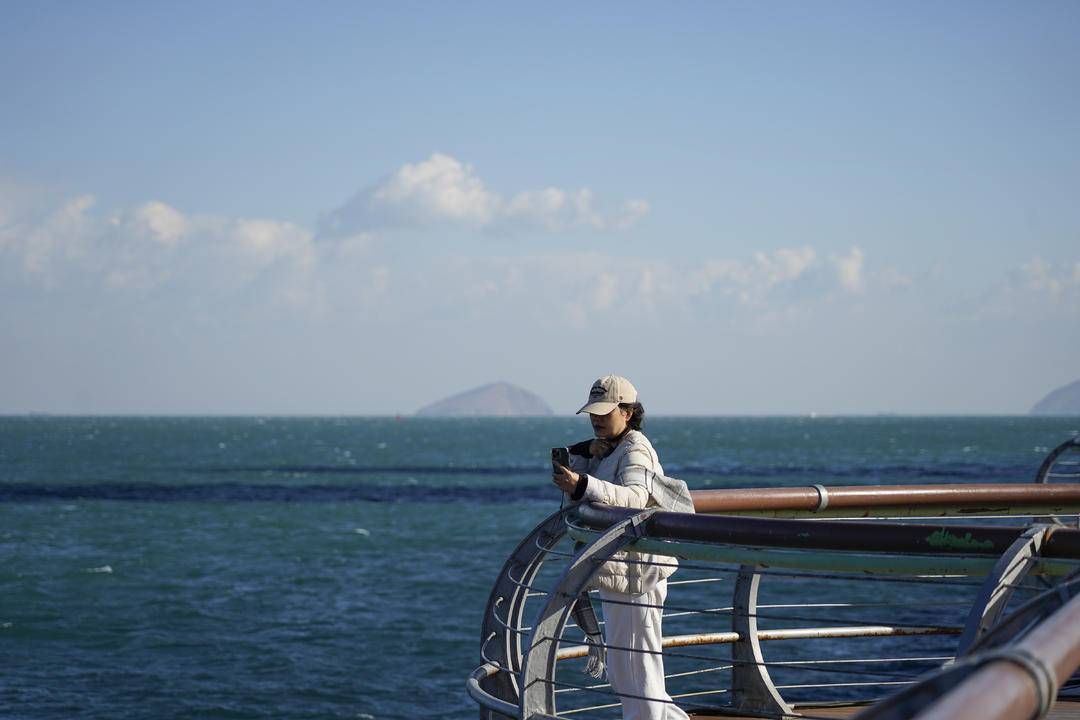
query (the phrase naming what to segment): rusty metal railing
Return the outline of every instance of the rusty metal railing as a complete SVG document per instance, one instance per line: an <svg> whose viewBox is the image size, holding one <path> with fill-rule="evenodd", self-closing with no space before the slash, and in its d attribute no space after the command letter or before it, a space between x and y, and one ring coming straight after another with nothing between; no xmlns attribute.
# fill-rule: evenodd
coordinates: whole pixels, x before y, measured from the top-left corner
<svg viewBox="0 0 1080 720"><path fill-rule="evenodd" d="M983 720L1042 717L1047 715L1059 691L1080 667L1080 578L1073 578L1027 602L994 628L953 664L858 715L859 720L900 720L910 718L937 720L964 718Z"/></svg>
<svg viewBox="0 0 1080 720"><path fill-rule="evenodd" d="M485 611L481 640L482 665L471 675L467 686L483 717L617 717L620 698L607 683L580 675L587 649L570 617L573 606L599 566L616 553L630 549L679 558L682 567L672 579L664 613L664 653L669 691L675 702L690 709L778 717L795 714L811 717L819 702L875 702L919 685L920 678L971 654L983 652L1004 627L1016 627L1011 640L1049 620L1031 610L1031 598L1048 597L1047 592L1080 570L1080 531L1063 524L1080 515L1080 483L1064 483L1056 476L1052 484L822 487L694 492L698 516L588 505L565 509L547 518L519 544L501 570ZM981 517L1031 518L1029 524L1006 527L979 523ZM940 523L911 523L913 517L941 517ZM1023 678L1025 670L993 670ZM881 522L878 518L908 518L908 522ZM1055 463L1078 455L1060 452ZM1061 669L1072 662L1064 651Z"/></svg>

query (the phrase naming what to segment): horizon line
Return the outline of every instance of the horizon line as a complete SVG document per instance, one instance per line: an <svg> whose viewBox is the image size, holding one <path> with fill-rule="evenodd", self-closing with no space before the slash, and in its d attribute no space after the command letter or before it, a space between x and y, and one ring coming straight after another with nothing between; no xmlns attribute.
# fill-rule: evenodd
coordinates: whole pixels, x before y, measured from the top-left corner
<svg viewBox="0 0 1080 720"><path fill-rule="evenodd" d="M421 415L414 413L354 413L202 412L54 412L42 411L0 412L0 418L256 418L326 418L455 420L488 419L573 419L577 414L523 415ZM990 412L904 412L881 411L877 412L841 412L761 413L757 412L737 413L651 413L647 418L699 418L703 419L720 418L801 418L810 419L833 418L875 418L888 417L911 418L1041 418L1080 419L1080 413L1064 414L1050 414Z"/></svg>

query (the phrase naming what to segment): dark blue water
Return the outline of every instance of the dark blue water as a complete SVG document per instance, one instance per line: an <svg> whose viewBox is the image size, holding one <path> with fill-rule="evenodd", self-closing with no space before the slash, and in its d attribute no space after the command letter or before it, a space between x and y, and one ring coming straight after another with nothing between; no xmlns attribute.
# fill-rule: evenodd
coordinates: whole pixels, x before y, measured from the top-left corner
<svg viewBox="0 0 1080 720"><path fill-rule="evenodd" d="M464 678L476 665L480 617L493 577L518 539L559 504L546 470L548 447L582 439L588 427L579 419L445 420L374 418L69 418L0 418L0 716L11 718L330 718L475 717L475 709L464 693ZM1078 418L651 418L646 426L668 471L697 487L985 481L1029 482L1046 451L1080 431Z"/></svg>

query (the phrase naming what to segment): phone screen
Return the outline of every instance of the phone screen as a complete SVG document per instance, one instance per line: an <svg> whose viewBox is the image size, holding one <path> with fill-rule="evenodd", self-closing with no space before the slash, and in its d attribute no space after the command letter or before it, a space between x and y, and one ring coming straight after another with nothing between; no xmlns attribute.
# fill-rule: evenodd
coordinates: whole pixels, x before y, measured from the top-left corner
<svg viewBox="0 0 1080 720"><path fill-rule="evenodd" d="M567 447L556 447L551 449L552 470L555 472L559 471L556 462L568 468L569 465L569 453Z"/></svg>

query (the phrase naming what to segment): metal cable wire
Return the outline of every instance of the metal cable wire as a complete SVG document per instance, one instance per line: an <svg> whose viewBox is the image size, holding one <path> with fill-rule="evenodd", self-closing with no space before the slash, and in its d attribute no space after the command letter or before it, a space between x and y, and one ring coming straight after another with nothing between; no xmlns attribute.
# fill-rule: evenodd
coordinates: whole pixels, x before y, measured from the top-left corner
<svg viewBox="0 0 1080 720"><path fill-rule="evenodd" d="M520 628L514 628L497 614L495 607L492 610L492 616L496 623L508 631L517 634L524 635L532 630L532 626L524 626Z"/></svg>
<svg viewBox="0 0 1080 720"><path fill-rule="evenodd" d="M731 664L684 672L665 674L665 680L691 676L733 669ZM557 694L571 693L576 692L576 688L566 688L553 691ZM610 687L610 683L600 683L598 684L588 685L589 688L601 688Z"/></svg>
<svg viewBox="0 0 1080 720"><path fill-rule="evenodd" d="M508 567L506 575L507 579L514 585L527 591L526 597L547 596L549 592L535 588L533 585L524 583L524 582L514 577Z"/></svg>
<svg viewBox="0 0 1080 720"><path fill-rule="evenodd" d="M943 662L953 660L956 656L948 655L945 656L905 657L899 658L857 658L822 660L793 660L771 661L765 664L772 666L791 666L815 664L835 664L876 663L922 662Z"/></svg>
<svg viewBox="0 0 1080 720"><path fill-rule="evenodd" d="M600 646L606 650L614 650L636 654L662 655L666 658L675 658L716 662L716 657L678 651L673 652L661 650L647 650L604 643ZM865 677L884 677L893 680L901 679L906 680L911 678L908 676L878 671L818 668L808 666L801 669L806 671ZM755 667L771 667L776 663L768 662L757 662L746 660L727 659L727 661L735 665ZM556 639L548 636L542 639L552 641Z"/></svg>
<svg viewBox="0 0 1080 720"><path fill-rule="evenodd" d="M499 662L488 657L486 653L486 643L481 648L480 655L482 660L496 668L498 672L509 673L513 672L511 669L504 666Z"/></svg>
<svg viewBox="0 0 1080 720"><path fill-rule="evenodd" d="M668 587L684 585L701 584L727 582L731 579L727 578L699 578L701 579L681 580L673 581L669 579L668 582Z"/></svg>
<svg viewBox="0 0 1080 720"><path fill-rule="evenodd" d="M982 583L952 579L971 577L966 575L936 575L892 573L888 576L868 575L861 573L844 574L840 573L774 570L775 569L762 569L757 572L764 577L791 578L832 579L881 583L904 584L924 584L942 586L941 579L950 579L945 585L952 587L981 587ZM696 570L736 575L741 571L736 567L730 568L714 565L705 565L684 562L677 565L682 570ZM628 559L620 561L630 564L652 565L660 567L671 567L672 563L657 563L639 560Z"/></svg>
<svg viewBox="0 0 1080 720"><path fill-rule="evenodd" d="M541 682L557 687L570 688L585 692L590 692L613 697L638 699L665 704L680 705L673 700L676 696L682 698L709 695L727 694L728 690L722 689L676 695L671 700L665 700L629 693L620 693L612 690L608 691L561 681L542 679ZM618 707L620 703L613 703L561 711L557 713L557 717L568 716L584 712ZM786 716L780 713L758 712L740 712L741 715L780 720ZM726 714L730 713L730 708L719 707L709 707L695 708L700 712L707 712L711 710ZM806 720L834 720L827 717L800 713L800 717Z"/></svg>
<svg viewBox="0 0 1080 720"><path fill-rule="evenodd" d="M790 614L762 613L747 613L748 616L762 619L813 622L857 623L861 625L886 626L919 629L935 629L943 626L937 625L927 625L919 623L909 623L886 620L884 621L861 618L857 619L846 618L794 615ZM730 608L723 608L714 610L693 608L689 607L669 604L653 604L604 598L603 603L620 605L630 607L636 607L665 610L665 608L676 611L695 612L701 614L732 615L735 611Z"/></svg>
<svg viewBox="0 0 1080 720"><path fill-rule="evenodd" d="M561 681L544 679L540 681L558 688L569 688L585 692L590 692L613 697L638 699L653 702L681 706L675 702L674 698L698 697L708 695L716 695L729 693L727 689L720 689L674 695L672 700L666 700L630 693L622 693L612 690L608 691ZM620 707L618 703L613 703L572 709L558 712L556 717L568 716L584 712ZM784 717L781 713L741 713L745 716L780 719ZM711 710L722 712L731 709L720 707L705 707L696 709L705 713ZM822 716L799 714L807 720L833 720Z"/></svg>
<svg viewBox="0 0 1080 720"><path fill-rule="evenodd" d="M557 550L554 549L554 547L550 548L543 547L540 543L540 537L538 534L534 539L534 546L543 553L556 555L570 558L574 557L576 553Z"/></svg>

